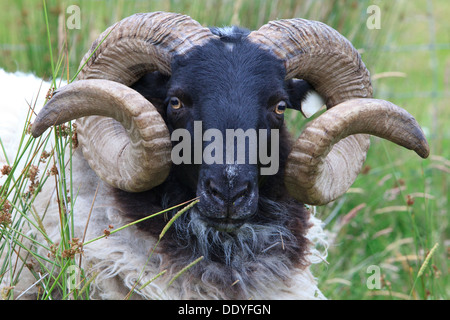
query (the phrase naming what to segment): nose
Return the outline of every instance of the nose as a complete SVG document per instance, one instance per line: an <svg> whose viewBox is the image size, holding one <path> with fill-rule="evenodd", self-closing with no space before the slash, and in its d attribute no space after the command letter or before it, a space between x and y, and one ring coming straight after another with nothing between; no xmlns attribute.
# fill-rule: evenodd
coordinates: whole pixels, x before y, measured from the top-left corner
<svg viewBox="0 0 450 320"><path fill-rule="evenodd" d="M224 219L231 223L251 217L256 212L258 195L257 182L257 176L252 168L250 168L246 165L233 165L233 167L218 168L207 170L203 178L200 178L200 188L199 192L201 213L208 218L215 219Z"/></svg>
<svg viewBox="0 0 450 320"><path fill-rule="evenodd" d="M219 204L227 205L229 207L236 205L236 202L242 201L251 193L252 189L252 185L250 181L242 181L238 184L230 188L229 184L223 183L218 182L210 178L205 181L205 192Z"/></svg>

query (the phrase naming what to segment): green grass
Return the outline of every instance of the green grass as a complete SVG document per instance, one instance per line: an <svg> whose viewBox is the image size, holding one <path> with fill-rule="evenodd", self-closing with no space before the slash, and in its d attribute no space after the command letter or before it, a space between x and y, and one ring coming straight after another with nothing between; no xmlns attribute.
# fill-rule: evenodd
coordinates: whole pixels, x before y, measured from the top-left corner
<svg viewBox="0 0 450 320"><path fill-rule="evenodd" d="M0 25L8 27L0 29L0 67L10 71L29 71L47 79L75 77L81 59L93 40L108 26L133 13L160 10L186 13L205 25L222 25L237 24L254 30L271 19L300 17L323 21L347 36L362 53L363 60L373 75L389 72L402 72L406 76L374 79L375 97L390 100L413 114L424 129L431 147L431 158L422 160L412 152L376 138L372 140L364 170L347 194L333 203L317 208L317 215L327 223L326 228L334 241L328 251L328 262L314 267L314 273L319 279L321 291L330 299L448 299L450 288L448 275L449 215L450 132L448 128L450 116L446 103L449 99L450 66L449 7L445 0L398 1L394 3L383 1L234 1L197 0L193 1L136 1L50 0L44 1L26 0L16 1L1 0ZM49 136L35 140L25 133L16 157L10 161L13 172L22 173L15 181L12 174L0 189L0 211L11 213L11 221L0 225L0 253L9 254L10 247L32 256L42 269L46 261L60 271L46 269L35 273L35 279L46 276L40 283L44 298L86 298L89 291L89 278L75 296L67 287L67 273L63 271L78 263L79 256L73 239L71 210L76 204L77 191L65 184L67 171L62 170L55 176L45 174L54 164L70 166L72 160L64 157L64 151L72 146L70 126L68 134L63 136L53 133L56 143L46 163L47 168L39 174L38 187L50 179L57 180L59 201L67 204L68 211L61 215L62 241L57 245L48 238L40 223L44 213L33 211L34 192L29 191L31 165L38 165L42 151L51 149L48 143ZM81 30L64 30L65 8L74 4L81 8ZM0 266L0 279L8 279L12 284L26 267L10 259ZM366 8L372 4L380 5L382 14L381 30L366 29ZM46 240L37 243L30 249L25 245L35 240L22 232L24 224L35 224ZM378 266L381 273L380 289L369 289L366 284L371 274L367 269L371 266ZM305 122L292 112L287 118L297 133ZM46 248L50 256L37 256L38 246ZM0 293L6 298L11 297L12 291ZM24 168L18 166L19 162L29 164ZM6 196L11 208L6 210Z"/></svg>

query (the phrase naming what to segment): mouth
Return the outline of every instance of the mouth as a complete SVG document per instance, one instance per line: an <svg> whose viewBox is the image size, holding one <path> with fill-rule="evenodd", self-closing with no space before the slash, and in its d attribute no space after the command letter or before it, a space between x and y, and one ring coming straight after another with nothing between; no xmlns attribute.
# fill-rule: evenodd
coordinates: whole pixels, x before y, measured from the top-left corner
<svg viewBox="0 0 450 320"><path fill-rule="evenodd" d="M214 228L218 231L227 232L229 233L237 230L249 219L244 219L222 218L214 218L202 216L202 220L209 226Z"/></svg>

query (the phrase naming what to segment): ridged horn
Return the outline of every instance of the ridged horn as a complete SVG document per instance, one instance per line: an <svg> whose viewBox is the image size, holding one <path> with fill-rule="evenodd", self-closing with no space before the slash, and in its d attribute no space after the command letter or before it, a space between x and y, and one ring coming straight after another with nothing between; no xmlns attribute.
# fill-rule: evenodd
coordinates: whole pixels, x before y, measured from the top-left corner
<svg viewBox="0 0 450 320"><path fill-rule="evenodd" d="M85 157L92 168L102 180L123 190L141 191L148 190L162 183L166 178L170 169L170 156L171 146L169 132L165 123L153 105L135 90L116 82L98 79L77 81L65 86L56 92L45 108L38 116L32 127L32 134L36 137L42 134L48 127L83 117L97 115L115 119L121 124L125 134L111 140L110 135L106 134L100 123L84 126L83 133L79 138L82 143ZM110 127L111 131L116 132L118 128ZM98 134L97 130L102 130L102 135ZM91 136L97 137L94 141Z"/></svg>
<svg viewBox="0 0 450 320"><path fill-rule="evenodd" d="M81 62L80 67L85 65L77 79L105 79L115 81L130 86L145 74L154 71L159 71L165 74L171 74L171 62L174 55L184 54L195 46L204 44L214 36L208 28L202 27L199 23L188 16L172 13L161 12L139 13L123 19L103 32L93 43L90 50L86 53Z"/></svg>
<svg viewBox="0 0 450 320"><path fill-rule="evenodd" d="M414 117L403 109L387 101L374 99L354 99L342 103L334 107L309 123L299 137L290 154L291 161L286 164L285 181L289 192L293 194L302 194L302 202L317 205L325 204L337 198L351 186L359 173L352 168L356 165L361 166L364 161L364 150L353 152L361 146L357 144L340 144L332 148L336 143L344 138L354 134L363 133L377 136L391 141L415 152L424 159L429 155L429 148L422 130ZM330 156L330 150L334 151Z"/></svg>
<svg viewBox="0 0 450 320"><path fill-rule="evenodd" d="M328 109L349 100L361 98L365 99L372 98L373 91L370 80L370 75L358 52L348 40L332 28L320 22L301 19L271 21L249 35L249 40L254 42L284 61L287 79L300 78L308 81L325 100ZM356 178L362 167L370 144L369 135L360 133L376 134L402 145L416 144L414 141L404 141L398 138L406 139L409 135L395 135L392 130L379 134L381 129L377 127L369 128L368 126L375 123L366 118L349 122L368 121L362 124L365 130L351 130L345 127L334 126L333 121L327 122L325 115L332 110L328 110L322 115L317 120L295 143L286 165L285 183L292 196L305 203L315 205L328 203L346 192ZM363 105L372 107L380 104L371 102ZM334 135L329 132L330 125L337 131ZM400 114L406 116L403 112L397 112L387 116ZM321 144L320 151L312 146ZM356 112L353 116L361 116L363 113ZM408 123L406 118L397 121ZM420 128L415 121L415 130ZM336 115L337 110L327 116ZM342 104L346 109L350 105Z"/></svg>

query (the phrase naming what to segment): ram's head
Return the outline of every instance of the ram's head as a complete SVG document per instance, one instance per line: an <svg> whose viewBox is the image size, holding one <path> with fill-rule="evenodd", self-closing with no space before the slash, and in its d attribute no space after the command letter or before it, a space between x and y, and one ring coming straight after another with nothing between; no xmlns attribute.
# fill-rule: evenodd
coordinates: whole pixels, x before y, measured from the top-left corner
<svg viewBox="0 0 450 320"><path fill-rule="evenodd" d="M172 167L180 180L200 197L199 209L204 219L219 227L235 228L255 213L259 188L266 182L261 170L270 166L259 158L252 162L248 137L242 163L236 164L236 158L226 159L227 148L210 150L215 139L204 136L216 132L226 137L226 130L256 130L258 145L263 141L267 152L287 151L279 161L275 175L281 176L290 195L303 203L317 205L328 203L347 191L362 168L369 145L369 134L387 139L427 157L429 150L424 134L413 117L402 109L386 101L373 99L369 73L355 48L335 30L319 22L296 19L273 21L253 32L239 31L232 36L217 30L205 28L187 16L160 12L148 14L136 14L117 23L101 35L84 58L78 80L58 90L37 118L31 131L36 138L52 125L78 119L78 137L85 157L96 174L112 186L128 192L142 192L164 183ZM294 108L308 116L313 112L302 102L312 88L322 96L328 110L310 122L292 145L272 133L274 129L284 130L283 113L286 108ZM174 164L171 157L173 135L179 128L191 133L192 155L177 154L192 160ZM196 120L200 125L200 148L195 143ZM202 157L205 153L221 161L207 161ZM164 107L151 102L152 98L164 102ZM230 145L238 149L237 138Z"/></svg>

